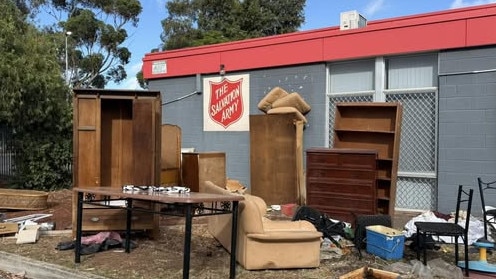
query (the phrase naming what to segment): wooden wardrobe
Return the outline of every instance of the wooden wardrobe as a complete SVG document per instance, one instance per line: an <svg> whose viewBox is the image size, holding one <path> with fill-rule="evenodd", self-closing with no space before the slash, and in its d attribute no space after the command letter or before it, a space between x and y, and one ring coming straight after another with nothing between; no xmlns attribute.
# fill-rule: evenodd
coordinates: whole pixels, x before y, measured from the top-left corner
<svg viewBox="0 0 496 279"><path fill-rule="evenodd" d="M120 188L124 185L160 185L161 121L161 103L160 92L153 91L109 90L97 89L74 89L73 168L73 187L103 187ZM125 230L125 209L96 209L84 211L83 220L83 231L96 231ZM158 233L158 215L135 211L132 226L132 230L148 230ZM76 199L73 199L73 232L76 225ZM138 203L134 206L150 207L152 204L142 204Z"/></svg>

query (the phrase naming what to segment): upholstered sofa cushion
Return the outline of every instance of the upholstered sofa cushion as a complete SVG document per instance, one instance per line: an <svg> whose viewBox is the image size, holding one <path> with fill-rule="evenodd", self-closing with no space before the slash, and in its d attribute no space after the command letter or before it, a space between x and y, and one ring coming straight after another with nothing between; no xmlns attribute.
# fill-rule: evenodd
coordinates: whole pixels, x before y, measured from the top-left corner
<svg viewBox="0 0 496 279"><path fill-rule="evenodd" d="M288 94L290 94L280 87L275 87L264 96L258 104L258 107L261 111L266 112L272 108L272 104L278 99L288 95Z"/></svg>
<svg viewBox="0 0 496 279"><path fill-rule="evenodd" d="M275 100L272 104L272 108L288 107L292 107L296 109L301 113L304 115L308 113L311 109L310 105L301 97L299 93L294 92Z"/></svg>
<svg viewBox="0 0 496 279"><path fill-rule="evenodd" d="M293 107L280 107L276 108L273 108L267 111L267 114L286 114L290 113L294 114L296 120L300 120L304 122L305 123L307 123L307 121L306 117L295 108Z"/></svg>

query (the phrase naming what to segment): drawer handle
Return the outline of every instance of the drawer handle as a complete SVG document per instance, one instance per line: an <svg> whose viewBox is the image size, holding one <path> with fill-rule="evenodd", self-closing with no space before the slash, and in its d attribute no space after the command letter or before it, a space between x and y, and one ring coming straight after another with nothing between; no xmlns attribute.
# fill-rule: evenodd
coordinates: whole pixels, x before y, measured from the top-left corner
<svg viewBox="0 0 496 279"><path fill-rule="evenodd" d="M100 221L100 218L99 217L93 217L90 219L92 222L96 222Z"/></svg>
<svg viewBox="0 0 496 279"><path fill-rule="evenodd" d="M132 216L131 220L135 221L139 219L139 217L137 216Z"/></svg>

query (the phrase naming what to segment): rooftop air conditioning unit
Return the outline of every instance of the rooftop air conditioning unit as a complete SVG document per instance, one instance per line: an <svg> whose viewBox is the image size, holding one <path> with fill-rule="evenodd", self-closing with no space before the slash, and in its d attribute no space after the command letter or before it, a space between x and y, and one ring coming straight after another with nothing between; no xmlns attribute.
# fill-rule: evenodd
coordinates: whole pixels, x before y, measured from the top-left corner
<svg viewBox="0 0 496 279"><path fill-rule="evenodd" d="M367 20L360 14L356 11L355 10L353 11L341 12L340 15L340 30L346 30L359 28L364 27L367 25Z"/></svg>

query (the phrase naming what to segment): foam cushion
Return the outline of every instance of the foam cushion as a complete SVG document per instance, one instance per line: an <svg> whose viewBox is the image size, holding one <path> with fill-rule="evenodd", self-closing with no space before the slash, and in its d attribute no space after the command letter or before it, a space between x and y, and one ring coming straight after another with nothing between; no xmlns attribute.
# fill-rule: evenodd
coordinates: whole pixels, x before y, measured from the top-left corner
<svg viewBox="0 0 496 279"><path fill-rule="evenodd" d="M278 108L273 108L268 111L267 114L283 114L292 113L295 115L295 119L303 121L305 123L307 123L307 120L305 116L297 109L293 107L280 107Z"/></svg>
<svg viewBox="0 0 496 279"><path fill-rule="evenodd" d="M310 105L298 94L298 93L294 92L275 100L272 104L272 108L287 107L293 107L295 108L304 115L308 113L311 109Z"/></svg>
<svg viewBox="0 0 496 279"><path fill-rule="evenodd" d="M272 108L272 105L274 101L285 96L289 95L290 94L280 87L274 87L270 92L266 94L258 104L258 107L261 111L266 112Z"/></svg>

